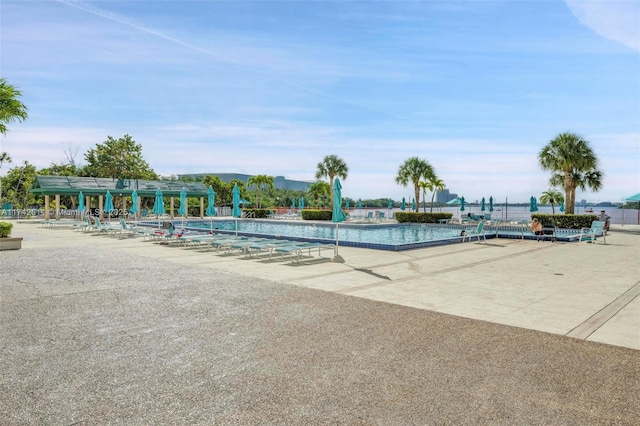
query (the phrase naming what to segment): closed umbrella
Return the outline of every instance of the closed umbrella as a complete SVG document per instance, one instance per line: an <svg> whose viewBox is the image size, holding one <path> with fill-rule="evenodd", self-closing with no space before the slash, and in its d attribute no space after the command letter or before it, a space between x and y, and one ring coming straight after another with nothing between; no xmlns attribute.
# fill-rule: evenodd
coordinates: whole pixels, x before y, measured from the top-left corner
<svg viewBox="0 0 640 426"><path fill-rule="evenodd" d="M232 193L232 201L233 205L232 216L236 219L235 223L236 235L236 237L238 233L238 229L237 218L241 216L242 212L239 205L240 205L240 191L236 183L234 185Z"/></svg>
<svg viewBox="0 0 640 426"><path fill-rule="evenodd" d="M292 212L293 214L296 208L296 200L294 197L292 200L291 210L292 208Z"/></svg>
<svg viewBox="0 0 640 426"><path fill-rule="evenodd" d="M390 210L393 209L393 200L391 199L389 199L388 209Z"/></svg>
<svg viewBox="0 0 640 426"><path fill-rule="evenodd" d="M405 197L403 197L402 200L400 209L403 211L406 209L406 204Z"/></svg>
<svg viewBox="0 0 640 426"><path fill-rule="evenodd" d="M360 198L358 201L357 209L358 208L360 210L362 210L362 202Z"/></svg>
<svg viewBox="0 0 640 426"><path fill-rule="evenodd" d="M485 198L483 197L481 201L481 209L480 209L483 213L486 209L485 202Z"/></svg>
<svg viewBox="0 0 640 426"><path fill-rule="evenodd" d="M178 210L178 214L183 216L182 223L182 227L184 227L184 219L187 214L187 193L185 188L183 187L180 193L180 206Z"/></svg>
<svg viewBox="0 0 640 426"><path fill-rule="evenodd" d="M111 192L109 191L108 190L105 196L105 202L104 209L108 214L108 220L110 223L110 219L111 213L114 209L114 207Z"/></svg>
<svg viewBox="0 0 640 426"><path fill-rule="evenodd" d="M338 223L345 220L345 216L342 210L342 200L341 191L342 187L339 179L337 177L334 182L333 191L333 201L332 220L336 225L336 243L334 256L332 260L334 262L344 263L344 259L339 255L339 234Z"/></svg>
<svg viewBox="0 0 640 426"><path fill-rule="evenodd" d="M163 197L163 195L162 191L158 188L155 194L155 200L152 212L154 215L155 213L157 220L160 215L164 215L165 213ZM160 222L158 220L158 226L160 226Z"/></svg>
<svg viewBox="0 0 640 426"><path fill-rule="evenodd" d="M347 199L349 198L345 199L345 209L348 210L349 208L349 199Z"/></svg>
<svg viewBox="0 0 640 426"><path fill-rule="evenodd" d="M82 191L80 191L78 195L78 210L80 213L82 219L83 212L86 210L84 195Z"/></svg>
<svg viewBox="0 0 640 426"><path fill-rule="evenodd" d="M412 198L411 208L413 212L414 210L415 212L416 207L415 198Z"/></svg>
<svg viewBox="0 0 640 426"><path fill-rule="evenodd" d="M536 198L532 196L530 199L530 206L529 210L531 213L536 212L538 211L537 202Z"/></svg>
<svg viewBox="0 0 640 426"><path fill-rule="evenodd" d="M133 214L135 219L137 214L139 211L138 205L139 201L138 202L139 197L136 190L134 189L131 195L132 199L132 205L129 211L129 213Z"/></svg>
<svg viewBox="0 0 640 426"><path fill-rule="evenodd" d="M489 212L493 212L494 211L493 202L493 198L494 197L490 196L489 201Z"/></svg>
<svg viewBox="0 0 640 426"><path fill-rule="evenodd" d="M209 186L208 191L208 204L206 212L206 216L210 217L214 217L217 213L215 207L215 192L212 187L213 186ZM210 228L210 233L212 233L212 225L213 219L211 219Z"/></svg>
<svg viewBox="0 0 640 426"><path fill-rule="evenodd" d="M565 205L563 200L560 204L559 209L560 212L565 212Z"/></svg>
<svg viewBox="0 0 640 426"><path fill-rule="evenodd" d="M466 198L462 197L460 199L460 211L465 211L465 199Z"/></svg>
<svg viewBox="0 0 640 426"><path fill-rule="evenodd" d="M304 198L302 197L301 196L298 202L298 206L300 210L303 210L305 206Z"/></svg>

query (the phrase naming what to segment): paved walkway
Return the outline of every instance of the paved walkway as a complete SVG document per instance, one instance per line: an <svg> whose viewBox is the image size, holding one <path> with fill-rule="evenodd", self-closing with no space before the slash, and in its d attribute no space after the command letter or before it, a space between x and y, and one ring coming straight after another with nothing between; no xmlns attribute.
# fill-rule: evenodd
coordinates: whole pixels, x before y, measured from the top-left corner
<svg viewBox="0 0 640 426"><path fill-rule="evenodd" d="M639 234L630 228L611 231L607 245L570 244L498 239L485 244L467 243L395 253L342 247L343 264L315 258L296 264L164 246L135 239L120 240L63 230L44 229L31 224L15 224L13 235L24 237L23 250L0 253L0 362L0 416L5 424L233 424L396 425L421 424L636 424L640 405L640 357L638 333Z"/></svg>
<svg viewBox="0 0 640 426"><path fill-rule="evenodd" d="M275 259L247 259L237 255L221 255L208 251L162 246L134 238L121 240L84 234L69 230L42 229L31 224L15 224L13 235L26 235L25 247L115 247L125 252L186 266L192 265L332 292L475 319L530 329L631 348L640 350L640 226L614 226L607 238L607 244L550 243L507 239L493 239L485 243L464 243L399 252L393 252L345 247L339 249L345 263L331 263L328 258L310 258L297 265Z"/></svg>

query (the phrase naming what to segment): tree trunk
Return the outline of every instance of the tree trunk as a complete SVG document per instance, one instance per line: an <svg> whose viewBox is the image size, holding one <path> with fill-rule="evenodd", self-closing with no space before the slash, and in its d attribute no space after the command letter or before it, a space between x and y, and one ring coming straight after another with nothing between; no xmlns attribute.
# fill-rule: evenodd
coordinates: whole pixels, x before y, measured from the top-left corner
<svg viewBox="0 0 640 426"><path fill-rule="evenodd" d="M414 195L416 200L416 204L415 211L417 213L419 212L419 208L420 192L420 188L416 183L414 186Z"/></svg>

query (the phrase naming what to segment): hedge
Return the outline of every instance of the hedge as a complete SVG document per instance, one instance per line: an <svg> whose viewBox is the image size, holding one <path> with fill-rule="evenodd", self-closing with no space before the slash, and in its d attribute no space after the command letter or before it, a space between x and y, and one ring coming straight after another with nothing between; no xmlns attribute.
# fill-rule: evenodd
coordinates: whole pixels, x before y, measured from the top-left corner
<svg viewBox="0 0 640 426"><path fill-rule="evenodd" d="M541 221L544 227L553 227L554 225L559 228L573 229L590 228L593 221L597 220L597 216L590 214L585 215L561 214L541 214L533 213L531 216L532 219L536 218Z"/></svg>
<svg viewBox="0 0 640 426"><path fill-rule="evenodd" d="M438 223L442 219L451 219L453 215L452 213L440 212L433 213L401 212L396 212L395 217L396 221L400 223Z"/></svg>
<svg viewBox="0 0 640 426"><path fill-rule="evenodd" d="M13 225L12 223L2 221L4 222L0 222L0 238L4 238L10 236Z"/></svg>
<svg viewBox="0 0 640 426"><path fill-rule="evenodd" d="M319 210L303 209L301 216L303 220L323 220L330 221L332 218L332 211L328 210ZM347 215L345 212L345 216Z"/></svg>

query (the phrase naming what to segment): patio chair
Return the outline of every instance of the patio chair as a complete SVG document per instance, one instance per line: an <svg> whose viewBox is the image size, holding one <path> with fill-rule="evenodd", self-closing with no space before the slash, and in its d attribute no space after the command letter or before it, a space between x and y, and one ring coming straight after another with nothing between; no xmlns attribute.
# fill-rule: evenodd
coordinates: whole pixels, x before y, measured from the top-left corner
<svg viewBox="0 0 640 426"><path fill-rule="evenodd" d="M464 234L462 238L463 243L467 237L471 242L473 237L477 237L478 243L482 237L486 245L486 236L484 230L485 220L481 220L475 227L469 227L465 229Z"/></svg>
<svg viewBox="0 0 640 426"><path fill-rule="evenodd" d="M590 243L595 243L598 237L602 237L604 243L606 246L606 233L604 229L606 222L604 221L593 221L590 228L581 228L579 239L579 244L583 241Z"/></svg>

